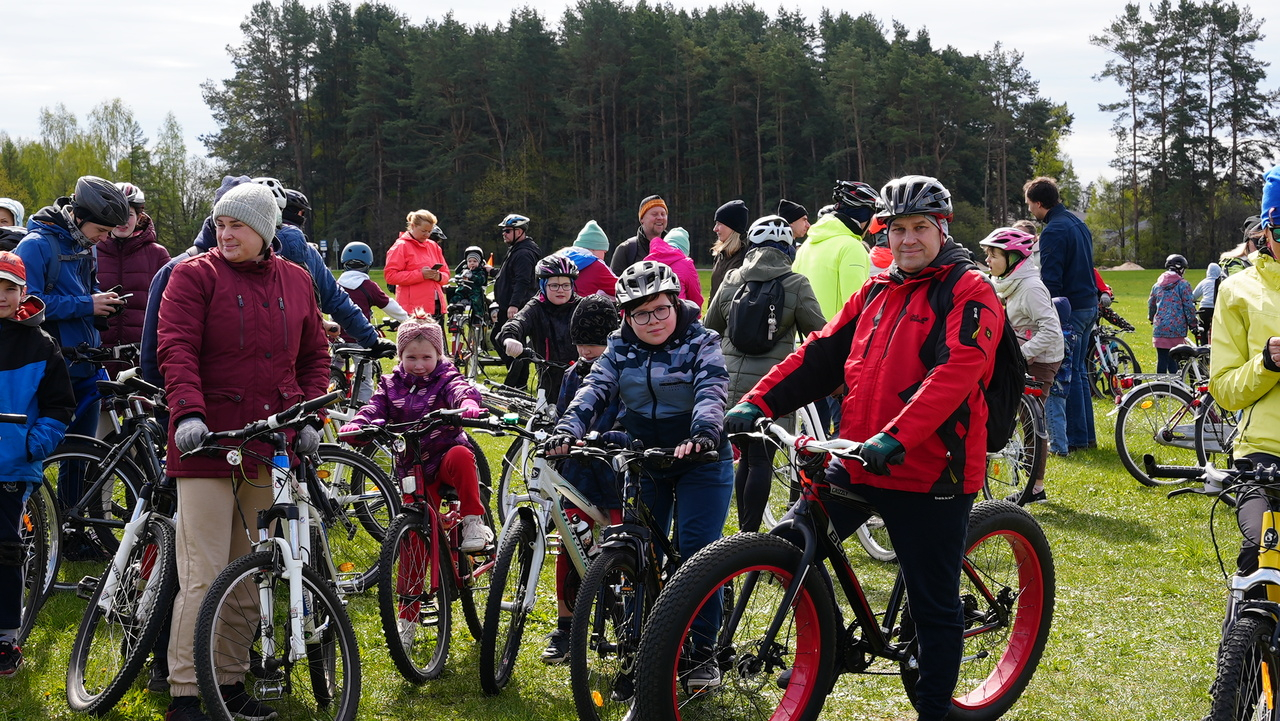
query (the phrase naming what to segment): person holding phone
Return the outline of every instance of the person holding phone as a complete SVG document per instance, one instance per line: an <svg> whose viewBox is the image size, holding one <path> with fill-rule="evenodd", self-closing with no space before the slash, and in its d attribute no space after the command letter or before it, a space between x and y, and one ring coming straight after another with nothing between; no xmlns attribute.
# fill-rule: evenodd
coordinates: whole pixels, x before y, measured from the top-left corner
<svg viewBox="0 0 1280 721"><path fill-rule="evenodd" d="M112 229L107 238L96 246L98 282L102 286L113 285L113 290L120 294L117 299L127 301L118 314L106 316L102 322L101 337L103 348L140 342L146 310L146 296L153 278L170 260L169 252L157 242L155 223L145 210L145 195L143 189L129 182L116 182L116 186L124 195L128 203L129 214L126 222ZM125 368L125 364L109 364L107 369L110 375ZM139 301L128 300L136 295Z"/></svg>
<svg viewBox="0 0 1280 721"><path fill-rule="evenodd" d="M439 245L429 237L437 222L436 216L426 210L417 210L407 214L407 227L388 251L384 277L388 284L396 286L396 300L406 312L413 313L416 308L421 308L443 325L443 313L448 304L443 288L451 276Z"/></svg>

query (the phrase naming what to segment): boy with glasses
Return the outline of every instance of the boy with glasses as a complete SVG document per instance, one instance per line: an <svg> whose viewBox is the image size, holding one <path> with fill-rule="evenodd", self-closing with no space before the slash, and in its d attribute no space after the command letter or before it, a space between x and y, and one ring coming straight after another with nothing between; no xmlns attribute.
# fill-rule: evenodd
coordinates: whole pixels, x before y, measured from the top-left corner
<svg viewBox="0 0 1280 721"><path fill-rule="evenodd" d="M512 374L528 363L520 358L526 347L541 357L560 366L550 367L540 374L539 388L546 390L548 399L557 399L565 368L578 357L570 332L570 319L579 301L573 283L578 274L577 266L566 256L557 254L543 258L537 265L538 293L503 325L497 335L498 346L507 357L513 359Z"/></svg>

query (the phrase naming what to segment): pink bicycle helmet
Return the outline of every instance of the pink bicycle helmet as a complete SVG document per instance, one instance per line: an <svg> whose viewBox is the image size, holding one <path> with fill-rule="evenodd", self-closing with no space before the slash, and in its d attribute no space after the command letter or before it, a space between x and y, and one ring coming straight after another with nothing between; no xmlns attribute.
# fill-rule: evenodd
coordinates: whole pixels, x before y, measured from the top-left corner
<svg viewBox="0 0 1280 721"><path fill-rule="evenodd" d="M1004 227L995 229L978 244L981 246L997 248L1003 250L1007 253L1016 253L1021 258L1014 262L1010 259L1009 266L1006 275L1014 270L1031 257L1037 240L1036 236L1013 228Z"/></svg>

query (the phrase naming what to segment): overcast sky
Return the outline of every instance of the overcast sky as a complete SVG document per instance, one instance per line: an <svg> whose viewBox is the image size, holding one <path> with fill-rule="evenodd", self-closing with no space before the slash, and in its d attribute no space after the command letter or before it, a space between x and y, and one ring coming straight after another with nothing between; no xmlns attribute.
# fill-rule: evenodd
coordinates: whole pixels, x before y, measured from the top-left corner
<svg viewBox="0 0 1280 721"><path fill-rule="evenodd" d="M37 2L13 0L5 3L6 52L0 66L0 95L4 100L0 128L16 138L37 136L39 109L61 103L82 119L101 101L120 96L152 139L167 112L173 111L187 135L189 152L205 153L196 137L218 129L201 97L200 82L229 78L232 70L225 47L241 43L240 26L254 0L216 0L196 3L183 0L135 0L124 4L99 0L61 0L54 10ZM1040 84L1041 95L1067 104L1075 118L1074 131L1064 145L1083 183L1102 175L1114 176L1108 165L1114 150L1110 115L1099 112L1096 104L1120 98L1115 83L1092 80L1105 64L1107 54L1089 44L1089 36L1097 34L1117 16L1123 6L1116 0L1075 0L1063 9L1004 0L973 2L922 0L888 6L903 9L886 12L882 3L803 1L782 3L815 21L824 5L857 15L869 11L880 17L887 28L895 18L913 31L927 27L936 48L951 45L966 53L987 52L997 41L1024 54L1025 67ZM535 6L556 28L567 4L561 0L492 0L462 4L432 0L390 0L391 4L416 23L452 12L462 23L493 25L506 20L514 7ZM1269 22L1262 27L1268 36L1254 51L1271 65L1266 88L1275 89L1280 83L1280 39ZM680 8L705 7L712 3L677 0L671 3ZM1264 17L1270 4L1253 2L1254 13ZM772 13L778 5L765 1L756 4Z"/></svg>

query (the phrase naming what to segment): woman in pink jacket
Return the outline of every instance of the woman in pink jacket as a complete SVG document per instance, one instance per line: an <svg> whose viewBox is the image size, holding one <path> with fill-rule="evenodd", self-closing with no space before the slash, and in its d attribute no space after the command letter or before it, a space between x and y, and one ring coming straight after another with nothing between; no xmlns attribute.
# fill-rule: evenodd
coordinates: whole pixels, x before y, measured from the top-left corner
<svg viewBox="0 0 1280 721"><path fill-rule="evenodd" d="M650 241L650 253L643 259L660 262L668 266L677 274L681 287L679 297L696 303L701 313L704 301L697 270L689 256L690 246L690 237L685 229L678 227L669 231L665 239L656 237Z"/></svg>
<svg viewBox="0 0 1280 721"><path fill-rule="evenodd" d="M396 300L407 312L412 313L415 308L420 308L441 319L448 303L442 286L449 281L450 273L439 245L429 237L437 222L436 216L425 210L416 210L407 215L407 227L388 251L385 269L386 284L396 286Z"/></svg>

